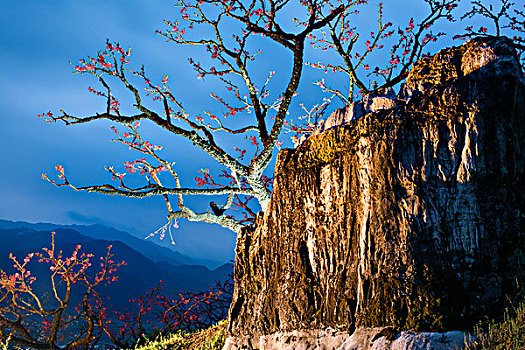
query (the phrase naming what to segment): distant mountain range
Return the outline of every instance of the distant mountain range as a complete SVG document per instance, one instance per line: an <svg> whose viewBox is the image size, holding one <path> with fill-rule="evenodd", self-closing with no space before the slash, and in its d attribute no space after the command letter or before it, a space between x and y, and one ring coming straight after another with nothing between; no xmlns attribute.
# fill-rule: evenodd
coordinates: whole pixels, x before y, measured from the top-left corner
<svg viewBox="0 0 525 350"><path fill-rule="evenodd" d="M180 253L146 240L138 238L126 232L102 225L98 224L90 225L63 225L48 223L30 223L19 221L14 222L0 219L0 229L9 229L26 228L38 231L55 231L59 229L67 229L72 230L94 239L99 239L111 241L119 241L136 250L155 262L166 262L174 266L187 265L194 265L198 264L195 260Z"/></svg>
<svg viewBox="0 0 525 350"><path fill-rule="evenodd" d="M112 252L115 256L115 261L125 260L128 265L120 267L118 274L120 279L108 287L104 294L117 304L125 305L130 298L137 297L154 287L162 280L165 290L170 292L187 291L202 291L213 285L218 281L224 281L232 271L232 264L225 264L216 269L211 270L204 266L195 265L192 259L169 249L135 237L127 233L100 225L85 226L79 225L58 225L41 223L37 224L0 220L0 268L8 273L12 273L12 263L8 257L10 252L22 260L27 253L40 251L44 247L50 247L51 239L51 231L56 231L55 240L56 248L63 251L67 257L78 243L82 245L81 251L94 254L96 258L105 255L108 245L112 245ZM34 268L39 275L45 271L37 271L42 268L35 263ZM39 287L45 290L45 285Z"/></svg>

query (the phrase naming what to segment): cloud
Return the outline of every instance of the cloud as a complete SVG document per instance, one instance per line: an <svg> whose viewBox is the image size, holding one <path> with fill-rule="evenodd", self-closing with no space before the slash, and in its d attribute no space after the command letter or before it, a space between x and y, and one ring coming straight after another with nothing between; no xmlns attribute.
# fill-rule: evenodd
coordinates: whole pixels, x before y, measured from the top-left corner
<svg viewBox="0 0 525 350"><path fill-rule="evenodd" d="M66 212L67 217L74 221L79 223L80 224L103 224L109 226L101 218L93 216L87 216L81 213L76 211L71 210Z"/></svg>

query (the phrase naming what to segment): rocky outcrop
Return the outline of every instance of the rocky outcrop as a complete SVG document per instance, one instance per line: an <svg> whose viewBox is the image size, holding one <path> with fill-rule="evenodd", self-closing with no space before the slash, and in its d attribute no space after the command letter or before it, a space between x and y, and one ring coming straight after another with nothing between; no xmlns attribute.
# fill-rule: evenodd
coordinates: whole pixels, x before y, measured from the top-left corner
<svg viewBox="0 0 525 350"><path fill-rule="evenodd" d="M256 225L247 229L238 237L235 267L235 291L229 317L230 348L250 347L271 334L330 329L350 335L357 327L390 327L395 330L432 331L467 329L484 315L492 317L500 314L506 298L516 295L517 281L523 277L525 250L525 82L509 40L502 38L472 39L462 46L443 50L418 62L410 73L398 98L390 108L382 108L311 137L295 150L282 150L277 157L273 195L266 212L258 216Z"/></svg>

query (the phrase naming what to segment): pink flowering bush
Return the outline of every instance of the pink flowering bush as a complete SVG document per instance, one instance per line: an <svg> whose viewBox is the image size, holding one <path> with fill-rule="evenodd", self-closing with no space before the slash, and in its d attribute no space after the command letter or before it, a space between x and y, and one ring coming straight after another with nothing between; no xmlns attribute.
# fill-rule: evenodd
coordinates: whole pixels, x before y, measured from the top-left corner
<svg viewBox="0 0 525 350"><path fill-rule="evenodd" d="M57 250L55 244L55 234L51 233L51 248L43 248L41 252L29 253L21 261L11 253L9 257L13 264L14 273L10 274L0 270L0 341L28 348L69 349L91 347L100 342L111 343L120 348L128 348L156 337L179 331L194 331L209 327L226 318L233 291L233 285L231 279L216 285L203 292L187 292L169 293L163 290L162 281L142 296L130 300L130 307L125 311L111 309L111 301L99 293L102 287L118 281L117 271L125 262L116 262L109 246L105 255L95 259L94 255L82 252L78 244L68 256ZM39 285L30 268L38 270L39 279L47 278ZM47 273L41 272L43 265Z"/></svg>
<svg viewBox="0 0 525 350"><path fill-rule="evenodd" d="M30 348L48 348L53 349L61 347L68 349L86 347L99 339L102 333L97 325L101 316L105 312L101 298L97 291L98 287L117 281L116 271L125 262L115 262L109 245L106 255L99 258L99 262L95 264L93 255L81 252L81 246L77 245L70 256L64 256L62 251L57 251L55 247L55 236L52 232L51 248L43 248L41 252L27 254L21 261L10 253L10 257L15 273L8 275L5 271L0 271L0 340L5 341L8 337L11 343ZM34 288L36 277L32 275L29 266L35 259L37 263L48 267L48 292L41 296ZM73 296L75 292L82 296L79 305L73 305Z"/></svg>

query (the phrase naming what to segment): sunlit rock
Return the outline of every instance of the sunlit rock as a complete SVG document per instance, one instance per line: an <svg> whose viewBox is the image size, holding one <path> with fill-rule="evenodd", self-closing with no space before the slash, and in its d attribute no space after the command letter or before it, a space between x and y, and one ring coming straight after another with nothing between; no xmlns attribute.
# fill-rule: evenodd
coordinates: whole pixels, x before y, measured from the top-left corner
<svg viewBox="0 0 525 350"><path fill-rule="evenodd" d="M285 149L277 155L274 190L267 210L237 238L235 290L229 317L230 344L235 343L238 349L258 345L261 337L332 329L351 335L356 328L390 327L398 335L401 330L442 332L469 329L484 316L491 318L501 315L506 301L518 293L517 276L523 273L525 260L525 85L515 52L507 38L480 38L420 60L409 74L395 108L379 109L355 119L342 112L335 117L333 127L310 137L295 150ZM414 336L411 339L428 339L429 335ZM264 349L279 349L269 344ZM335 119L344 121L339 127Z"/></svg>

